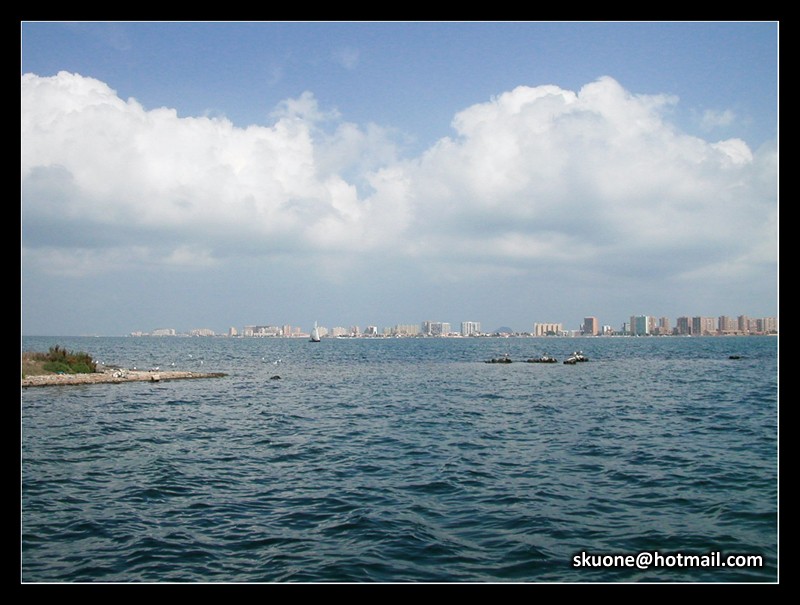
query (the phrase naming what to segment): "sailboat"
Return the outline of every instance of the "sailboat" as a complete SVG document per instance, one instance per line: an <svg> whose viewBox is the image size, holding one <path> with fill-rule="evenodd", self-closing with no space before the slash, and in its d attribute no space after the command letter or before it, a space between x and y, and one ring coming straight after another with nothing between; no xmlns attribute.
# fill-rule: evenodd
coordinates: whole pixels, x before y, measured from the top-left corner
<svg viewBox="0 0 800 605"><path fill-rule="evenodd" d="M314 327L311 333L310 340L312 342L320 342L320 337L319 330L317 324L315 320Z"/></svg>

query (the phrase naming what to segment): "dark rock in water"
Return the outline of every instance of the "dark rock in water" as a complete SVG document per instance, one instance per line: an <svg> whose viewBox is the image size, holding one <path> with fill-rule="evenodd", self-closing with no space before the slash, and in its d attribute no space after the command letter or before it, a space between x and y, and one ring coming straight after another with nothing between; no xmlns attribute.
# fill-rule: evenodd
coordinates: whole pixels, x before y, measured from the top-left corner
<svg viewBox="0 0 800 605"><path fill-rule="evenodd" d="M272 376L271 376L270 380L280 380L281 378L282 377L278 375L274 375Z"/></svg>
<svg viewBox="0 0 800 605"><path fill-rule="evenodd" d="M511 359L508 355L504 355L503 357L489 359L484 363L512 363Z"/></svg>
<svg viewBox="0 0 800 605"><path fill-rule="evenodd" d="M729 359L741 359L741 356L739 355L731 355L730 354Z"/></svg>

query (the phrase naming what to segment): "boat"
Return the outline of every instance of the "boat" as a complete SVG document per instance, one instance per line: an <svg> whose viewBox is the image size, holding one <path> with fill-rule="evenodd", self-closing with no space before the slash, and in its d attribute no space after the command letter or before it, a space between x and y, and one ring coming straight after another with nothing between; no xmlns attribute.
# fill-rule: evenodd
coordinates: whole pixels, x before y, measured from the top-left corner
<svg viewBox="0 0 800 605"><path fill-rule="evenodd" d="M320 337L319 330L317 324L317 322L315 321L313 330L312 330L310 338L310 342L320 342L321 338Z"/></svg>

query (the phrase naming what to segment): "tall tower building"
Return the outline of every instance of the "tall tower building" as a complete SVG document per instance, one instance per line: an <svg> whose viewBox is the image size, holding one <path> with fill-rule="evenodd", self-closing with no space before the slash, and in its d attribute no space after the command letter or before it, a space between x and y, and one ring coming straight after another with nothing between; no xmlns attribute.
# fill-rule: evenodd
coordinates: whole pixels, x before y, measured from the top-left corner
<svg viewBox="0 0 800 605"><path fill-rule="evenodd" d="M651 335L652 322L652 318L648 316L631 316L630 321L630 334L636 336Z"/></svg>
<svg viewBox="0 0 800 605"><path fill-rule="evenodd" d="M740 333L746 334L750 332L750 323L749 318L745 315L740 315L737 319L737 328Z"/></svg>
<svg viewBox="0 0 800 605"><path fill-rule="evenodd" d="M480 322L466 321L461 322L461 336L475 336L481 334L481 327Z"/></svg>
<svg viewBox="0 0 800 605"><path fill-rule="evenodd" d="M703 335L709 335L714 334L716 330L715 321L713 317L702 317L698 316L692 318L692 334L700 336Z"/></svg>
<svg viewBox="0 0 800 605"><path fill-rule="evenodd" d="M685 316L677 317L677 333L680 335L692 335L692 322L690 318Z"/></svg>
<svg viewBox="0 0 800 605"><path fill-rule="evenodd" d="M777 333L778 329L777 320L775 317L766 317L756 321L760 324L759 331L765 333Z"/></svg>
<svg viewBox="0 0 800 605"><path fill-rule="evenodd" d="M718 333L728 333L735 332L737 325L731 317L727 316L720 316L718 319Z"/></svg>
<svg viewBox="0 0 800 605"><path fill-rule="evenodd" d="M582 330L584 335L593 335L595 336L599 334L599 323L597 317L585 317L583 322L583 326Z"/></svg>

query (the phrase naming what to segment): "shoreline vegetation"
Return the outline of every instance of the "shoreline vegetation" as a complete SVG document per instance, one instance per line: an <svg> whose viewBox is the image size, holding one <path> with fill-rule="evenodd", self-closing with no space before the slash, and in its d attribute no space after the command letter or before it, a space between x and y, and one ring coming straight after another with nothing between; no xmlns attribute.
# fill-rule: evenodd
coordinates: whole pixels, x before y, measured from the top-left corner
<svg viewBox="0 0 800 605"><path fill-rule="evenodd" d="M98 370L96 362L87 353L68 351L56 345L46 353L36 352L23 352L21 358L21 387L134 382L139 381L157 382L180 379L223 377L227 374L216 372L162 371L157 369L145 370L131 370L114 367L108 367Z"/></svg>

